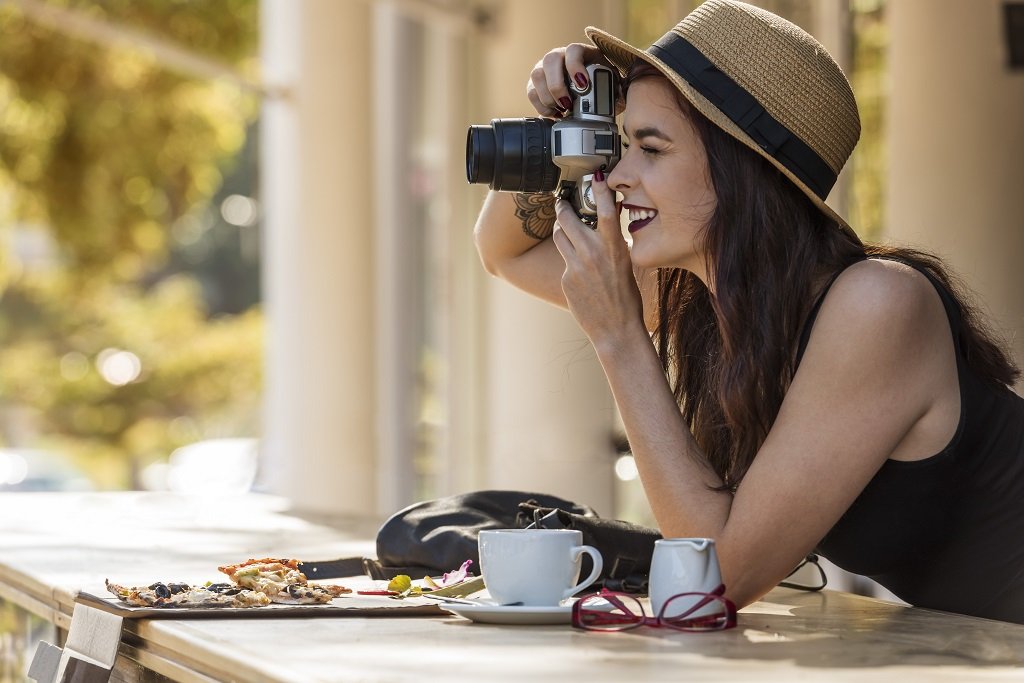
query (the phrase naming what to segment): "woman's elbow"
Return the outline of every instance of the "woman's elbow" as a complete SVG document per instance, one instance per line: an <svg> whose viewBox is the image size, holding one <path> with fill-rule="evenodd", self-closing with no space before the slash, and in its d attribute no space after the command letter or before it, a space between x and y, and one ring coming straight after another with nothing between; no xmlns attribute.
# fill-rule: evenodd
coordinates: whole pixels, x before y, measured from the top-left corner
<svg viewBox="0 0 1024 683"><path fill-rule="evenodd" d="M488 242L479 222L474 230L474 241L480 261L485 271L489 274L496 277L500 277L502 259L498 255Z"/></svg>

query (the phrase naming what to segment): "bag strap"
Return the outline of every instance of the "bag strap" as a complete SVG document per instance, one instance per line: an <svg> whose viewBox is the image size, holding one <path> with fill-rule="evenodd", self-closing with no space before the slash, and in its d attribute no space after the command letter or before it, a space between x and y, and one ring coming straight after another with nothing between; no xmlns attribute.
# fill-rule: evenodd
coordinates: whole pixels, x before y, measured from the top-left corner
<svg viewBox="0 0 1024 683"><path fill-rule="evenodd" d="M306 577L310 580L356 576L367 573L366 564L375 561L368 558L358 557L349 557L339 559L319 561L305 561L300 564L299 568Z"/></svg>
<svg viewBox="0 0 1024 683"><path fill-rule="evenodd" d="M365 575L374 580L390 580L399 575L407 575L414 578L438 574L434 568L419 566L388 566L381 564L377 559L362 557L349 557L331 560L301 562L300 569L309 580L318 580Z"/></svg>

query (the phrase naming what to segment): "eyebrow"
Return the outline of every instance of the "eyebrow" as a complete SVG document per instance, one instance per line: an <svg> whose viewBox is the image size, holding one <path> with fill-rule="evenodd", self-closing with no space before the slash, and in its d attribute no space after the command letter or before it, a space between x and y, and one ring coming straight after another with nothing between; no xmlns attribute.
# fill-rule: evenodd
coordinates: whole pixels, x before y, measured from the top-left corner
<svg viewBox="0 0 1024 683"><path fill-rule="evenodd" d="M672 141L670 137L659 129L655 127L645 127L634 130L632 138L636 139L650 137L655 137L668 142Z"/></svg>

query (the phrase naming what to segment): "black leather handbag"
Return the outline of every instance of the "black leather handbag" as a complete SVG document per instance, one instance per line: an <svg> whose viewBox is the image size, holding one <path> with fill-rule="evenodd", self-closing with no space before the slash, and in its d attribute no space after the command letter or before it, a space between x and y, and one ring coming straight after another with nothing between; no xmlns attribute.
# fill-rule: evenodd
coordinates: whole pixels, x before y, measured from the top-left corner
<svg viewBox="0 0 1024 683"><path fill-rule="evenodd" d="M303 563L302 570L311 580L365 574L375 579L389 579L401 574L417 578L427 575L436 576L459 568L467 559L472 560L471 571L479 572L477 537L480 530L489 529L537 527L542 528L575 529L582 532L584 544L593 546L601 552L605 566L595 586L641 593L645 592L655 540L662 538L657 530L622 521L600 518L592 508L547 494L509 490L483 490L420 502L409 506L391 516L379 529L376 540L377 558L346 558L338 560ZM585 555L581 571L584 576L590 571L590 560Z"/></svg>

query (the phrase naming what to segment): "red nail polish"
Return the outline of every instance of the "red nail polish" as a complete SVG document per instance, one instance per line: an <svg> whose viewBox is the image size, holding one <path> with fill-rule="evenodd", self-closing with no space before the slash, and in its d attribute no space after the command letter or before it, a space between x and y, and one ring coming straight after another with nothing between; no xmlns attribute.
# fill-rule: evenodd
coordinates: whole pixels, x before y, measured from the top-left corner
<svg viewBox="0 0 1024 683"><path fill-rule="evenodd" d="M567 95L559 99L559 103L564 110L570 110L572 107L572 101Z"/></svg>
<svg viewBox="0 0 1024 683"><path fill-rule="evenodd" d="M577 85L581 89L585 89L588 84L588 79L585 73L581 72L577 72L574 76L574 79Z"/></svg>
<svg viewBox="0 0 1024 683"><path fill-rule="evenodd" d="M593 175L595 179L600 182L604 182L605 178L605 174L601 168L598 168Z"/></svg>

